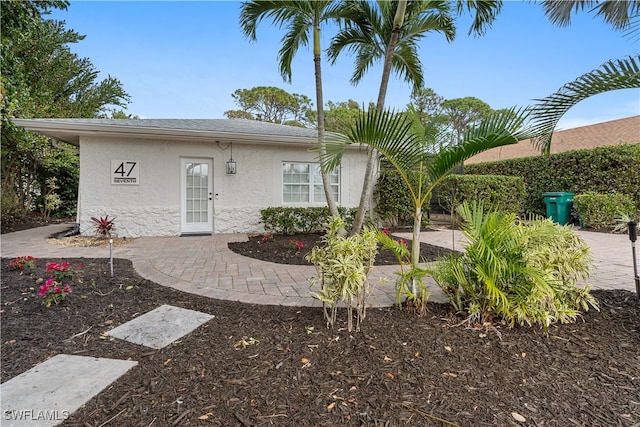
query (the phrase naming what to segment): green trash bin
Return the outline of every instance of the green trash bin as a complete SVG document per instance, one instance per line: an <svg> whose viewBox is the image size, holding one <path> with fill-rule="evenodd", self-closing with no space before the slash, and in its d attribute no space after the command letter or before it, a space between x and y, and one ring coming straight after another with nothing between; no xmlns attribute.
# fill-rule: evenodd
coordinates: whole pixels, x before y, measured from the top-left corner
<svg viewBox="0 0 640 427"><path fill-rule="evenodd" d="M551 218L555 222L562 225L565 225L569 223L571 219L571 210L573 202L574 193L566 192L547 192L543 194L546 207L547 218Z"/></svg>

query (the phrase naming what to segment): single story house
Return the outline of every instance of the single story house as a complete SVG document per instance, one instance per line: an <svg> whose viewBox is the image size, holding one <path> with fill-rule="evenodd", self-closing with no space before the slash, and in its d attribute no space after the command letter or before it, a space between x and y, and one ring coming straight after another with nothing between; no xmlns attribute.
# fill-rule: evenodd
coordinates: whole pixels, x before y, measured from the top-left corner
<svg viewBox="0 0 640 427"><path fill-rule="evenodd" d="M78 218L81 234L92 234L91 217L116 216L117 235L127 237L246 232L261 232L260 209L276 206L309 207L326 205L316 152L311 150L318 137L315 130L242 119L187 120L179 119L12 119L17 126L79 147L80 165ZM339 205L349 207L358 206L367 158L365 151L354 147L345 153L341 167L331 174L332 189Z"/></svg>
<svg viewBox="0 0 640 427"><path fill-rule="evenodd" d="M555 131L552 136L551 149L552 154L573 150L594 148L602 146L640 143L640 115L569 129ZM527 139L516 144L495 148L481 153L467 160L465 164L489 162L540 155L540 151Z"/></svg>

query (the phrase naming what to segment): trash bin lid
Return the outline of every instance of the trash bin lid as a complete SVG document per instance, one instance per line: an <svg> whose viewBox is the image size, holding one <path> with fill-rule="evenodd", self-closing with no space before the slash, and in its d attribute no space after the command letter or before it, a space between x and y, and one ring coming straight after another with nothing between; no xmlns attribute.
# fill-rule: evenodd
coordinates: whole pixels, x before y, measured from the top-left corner
<svg viewBox="0 0 640 427"><path fill-rule="evenodd" d="M545 197L570 197L574 196L574 193L566 192L547 192L543 193L544 198Z"/></svg>

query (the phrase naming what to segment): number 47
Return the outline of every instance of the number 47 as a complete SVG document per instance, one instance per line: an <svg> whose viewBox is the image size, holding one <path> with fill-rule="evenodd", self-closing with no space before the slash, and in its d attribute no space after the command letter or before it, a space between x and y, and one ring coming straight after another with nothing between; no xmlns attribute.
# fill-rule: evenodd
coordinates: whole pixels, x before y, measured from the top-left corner
<svg viewBox="0 0 640 427"><path fill-rule="evenodd" d="M113 174L120 174L122 178L126 175L128 178L135 167L137 163L138 162L122 162L116 169ZM125 170L125 163L128 167L130 165L128 172L126 171Z"/></svg>

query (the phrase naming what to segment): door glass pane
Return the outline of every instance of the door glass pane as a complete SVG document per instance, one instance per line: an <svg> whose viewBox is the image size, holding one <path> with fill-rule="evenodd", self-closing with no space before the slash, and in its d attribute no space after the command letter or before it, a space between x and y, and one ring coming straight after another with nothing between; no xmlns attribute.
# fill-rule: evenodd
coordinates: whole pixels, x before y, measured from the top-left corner
<svg viewBox="0 0 640 427"><path fill-rule="evenodd" d="M187 223L204 223L208 222L209 215L208 208L208 195L209 191L208 184L208 164L204 163L194 163L188 162L186 166L186 219Z"/></svg>

